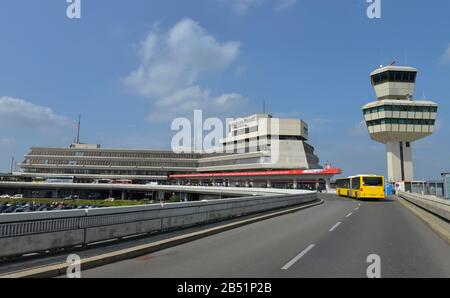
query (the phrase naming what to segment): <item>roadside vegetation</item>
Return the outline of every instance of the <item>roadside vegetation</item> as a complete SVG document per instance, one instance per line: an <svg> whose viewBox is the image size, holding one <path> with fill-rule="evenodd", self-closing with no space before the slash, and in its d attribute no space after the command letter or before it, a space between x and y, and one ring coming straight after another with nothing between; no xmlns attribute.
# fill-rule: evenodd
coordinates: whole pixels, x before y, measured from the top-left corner
<svg viewBox="0 0 450 298"><path fill-rule="evenodd" d="M176 203L181 202L180 198L178 196L174 195L172 195L168 200L167 202L170 203Z"/></svg>

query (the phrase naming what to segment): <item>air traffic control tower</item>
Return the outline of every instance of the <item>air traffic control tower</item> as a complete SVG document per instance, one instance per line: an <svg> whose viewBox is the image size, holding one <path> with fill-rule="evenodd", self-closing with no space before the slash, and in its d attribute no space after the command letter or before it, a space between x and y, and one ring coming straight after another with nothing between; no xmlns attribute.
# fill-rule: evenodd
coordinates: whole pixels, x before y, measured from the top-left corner
<svg viewBox="0 0 450 298"><path fill-rule="evenodd" d="M434 129L438 106L436 103L426 100L417 101L413 99L415 85L417 74L417 69L410 67L391 66L381 67L371 73L371 80L378 100L367 104L363 108L364 117L371 138L376 141L387 145L387 152L388 178L389 182L413 181L413 172L412 149L411 143L432 134Z"/></svg>

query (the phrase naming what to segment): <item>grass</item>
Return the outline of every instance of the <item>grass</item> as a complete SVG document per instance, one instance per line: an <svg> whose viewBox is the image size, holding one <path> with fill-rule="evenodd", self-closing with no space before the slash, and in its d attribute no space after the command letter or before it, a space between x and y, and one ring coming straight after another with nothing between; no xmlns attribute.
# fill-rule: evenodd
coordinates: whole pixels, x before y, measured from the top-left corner
<svg viewBox="0 0 450 298"><path fill-rule="evenodd" d="M31 199L25 198L23 199L0 199L0 203L27 203L46 204L59 203L63 202L67 205L78 205L76 206L85 205L93 205L109 207L131 206L140 205L144 205L148 202L142 200L140 201L128 201L118 200L111 202L106 201L102 200L73 200L51 199Z"/></svg>

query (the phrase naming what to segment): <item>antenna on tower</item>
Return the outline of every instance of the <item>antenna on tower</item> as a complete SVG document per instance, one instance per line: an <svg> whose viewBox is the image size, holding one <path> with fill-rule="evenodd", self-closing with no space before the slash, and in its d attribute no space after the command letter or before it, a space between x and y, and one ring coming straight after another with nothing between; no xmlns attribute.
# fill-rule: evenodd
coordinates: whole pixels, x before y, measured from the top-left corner
<svg viewBox="0 0 450 298"><path fill-rule="evenodd" d="M81 115L80 113L78 122L77 133L76 144L80 144L80 136L81 120Z"/></svg>
<svg viewBox="0 0 450 298"><path fill-rule="evenodd" d="M15 160L14 155L11 159L11 170L10 168L11 174L14 172L14 168Z"/></svg>

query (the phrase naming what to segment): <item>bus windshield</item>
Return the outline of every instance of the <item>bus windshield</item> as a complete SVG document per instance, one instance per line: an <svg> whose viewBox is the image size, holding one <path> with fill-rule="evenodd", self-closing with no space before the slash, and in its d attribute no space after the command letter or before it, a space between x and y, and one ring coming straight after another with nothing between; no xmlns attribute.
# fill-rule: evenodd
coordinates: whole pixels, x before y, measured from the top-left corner
<svg viewBox="0 0 450 298"><path fill-rule="evenodd" d="M381 177L363 177L363 181L365 186L383 186L383 182Z"/></svg>

